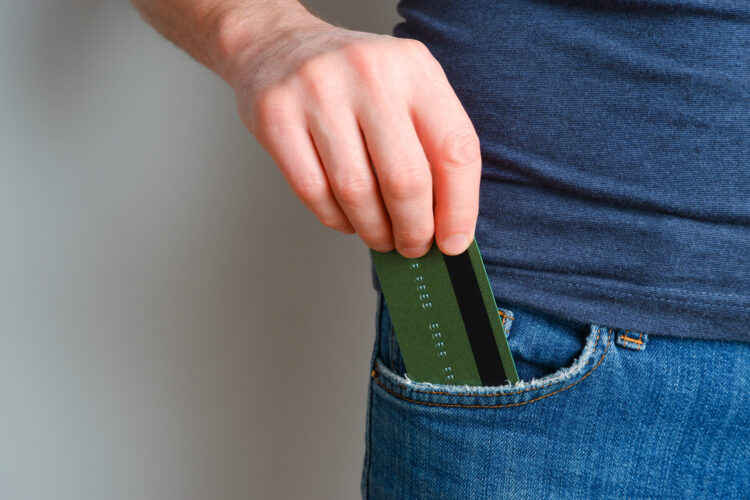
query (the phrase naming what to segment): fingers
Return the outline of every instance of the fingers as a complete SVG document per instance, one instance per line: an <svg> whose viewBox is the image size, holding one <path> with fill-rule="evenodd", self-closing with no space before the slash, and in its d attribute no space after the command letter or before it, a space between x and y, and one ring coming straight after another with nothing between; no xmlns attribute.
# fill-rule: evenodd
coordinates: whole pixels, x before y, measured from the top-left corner
<svg viewBox="0 0 750 500"><path fill-rule="evenodd" d="M267 119L261 132L256 133L256 137L270 154L296 195L315 215L325 226L347 234L355 233L355 230L335 198L313 143L313 141L302 113L291 113L291 109L298 109L282 101L275 104L269 100L264 106L264 112L273 118Z"/></svg>
<svg viewBox="0 0 750 500"><path fill-rule="evenodd" d="M435 201L435 240L442 252L453 255L463 252L473 240L479 208L479 190L481 175L481 157L479 139L469 118L440 68L441 79L433 79L428 91L422 87L422 93L414 92L410 108L416 130L432 169Z"/></svg>
<svg viewBox="0 0 750 500"><path fill-rule="evenodd" d="M364 103L358 110L358 118L377 177L378 184L391 221L396 248L405 257L415 258L423 255L429 250L434 232L432 197L432 178L427 160L407 109L390 105L384 101Z"/></svg>
<svg viewBox="0 0 750 500"><path fill-rule="evenodd" d="M352 113L342 109L337 116L320 112L313 113L307 118L315 146L320 156L335 198L360 237L369 247L381 252L391 251L394 247L390 221L381 197L376 180L356 118Z"/></svg>
<svg viewBox="0 0 750 500"><path fill-rule="evenodd" d="M420 257L428 251L434 238L442 252L454 255L465 250L473 238L478 214L481 161L478 138L470 121L438 63L423 44L389 37L369 38L347 45L334 45L332 50L312 53L302 64L291 64L292 71L253 95L243 120L272 156L295 193L324 225L349 233L356 231L370 248L385 252L395 247L405 257ZM320 43L333 43L324 37Z"/></svg>

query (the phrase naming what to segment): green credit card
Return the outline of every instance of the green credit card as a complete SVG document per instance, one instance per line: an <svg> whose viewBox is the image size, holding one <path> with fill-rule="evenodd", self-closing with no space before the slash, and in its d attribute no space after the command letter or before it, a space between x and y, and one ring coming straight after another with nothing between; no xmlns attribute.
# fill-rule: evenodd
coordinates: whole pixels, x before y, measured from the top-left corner
<svg viewBox="0 0 750 500"><path fill-rule="evenodd" d="M370 251L404 361L408 376L414 381L454 385L501 385L518 382L518 377L494 297L477 244L475 239L464 253L452 256L443 254L434 243L428 253L418 258L406 258L396 251L384 252Z"/></svg>

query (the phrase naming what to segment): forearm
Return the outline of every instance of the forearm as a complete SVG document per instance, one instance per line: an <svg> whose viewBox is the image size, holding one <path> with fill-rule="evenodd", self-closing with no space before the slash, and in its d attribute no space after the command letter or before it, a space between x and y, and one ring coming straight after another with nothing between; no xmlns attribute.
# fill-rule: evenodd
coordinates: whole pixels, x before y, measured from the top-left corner
<svg viewBox="0 0 750 500"><path fill-rule="evenodd" d="M301 22L308 22L314 16L296 0L130 0L145 20L171 41L229 82L229 67L238 56L238 52L244 52L243 59L247 57L247 52L273 38Z"/></svg>

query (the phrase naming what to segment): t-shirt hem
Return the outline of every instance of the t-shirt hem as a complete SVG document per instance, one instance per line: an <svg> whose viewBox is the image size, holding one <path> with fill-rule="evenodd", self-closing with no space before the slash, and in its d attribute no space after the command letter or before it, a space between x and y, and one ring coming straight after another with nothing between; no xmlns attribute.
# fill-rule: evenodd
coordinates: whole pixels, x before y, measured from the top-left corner
<svg viewBox="0 0 750 500"><path fill-rule="evenodd" d="M507 300L569 320L657 335L706 340L717 340L750 342L750 297L736 295L681 291L677 289L648 287L625 284L613 285L574 275L564 275L511 268L484 263L497 301Z"/></svg>

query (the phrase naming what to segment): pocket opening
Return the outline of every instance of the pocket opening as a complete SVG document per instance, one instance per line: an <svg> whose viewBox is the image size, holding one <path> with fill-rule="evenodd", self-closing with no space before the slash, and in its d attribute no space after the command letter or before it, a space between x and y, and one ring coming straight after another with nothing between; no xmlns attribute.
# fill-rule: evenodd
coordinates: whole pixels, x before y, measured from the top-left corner
<svg viewBox="0 0 750 500"><path fill-rule="evenodd" d="M515 384L507 384L499 386L478 386L435 384L427 382L416 382L404 375L400 375L390 370L382 358L378 357L373 364L372 379L376 386L390 395L407 402L437 406L486 408L516 406L540 400L574 386L586 378L600 366L612 344L613 330L592 324L583 349L570 365L560 368L551 374L528 380L520 380Z"/></svg>

